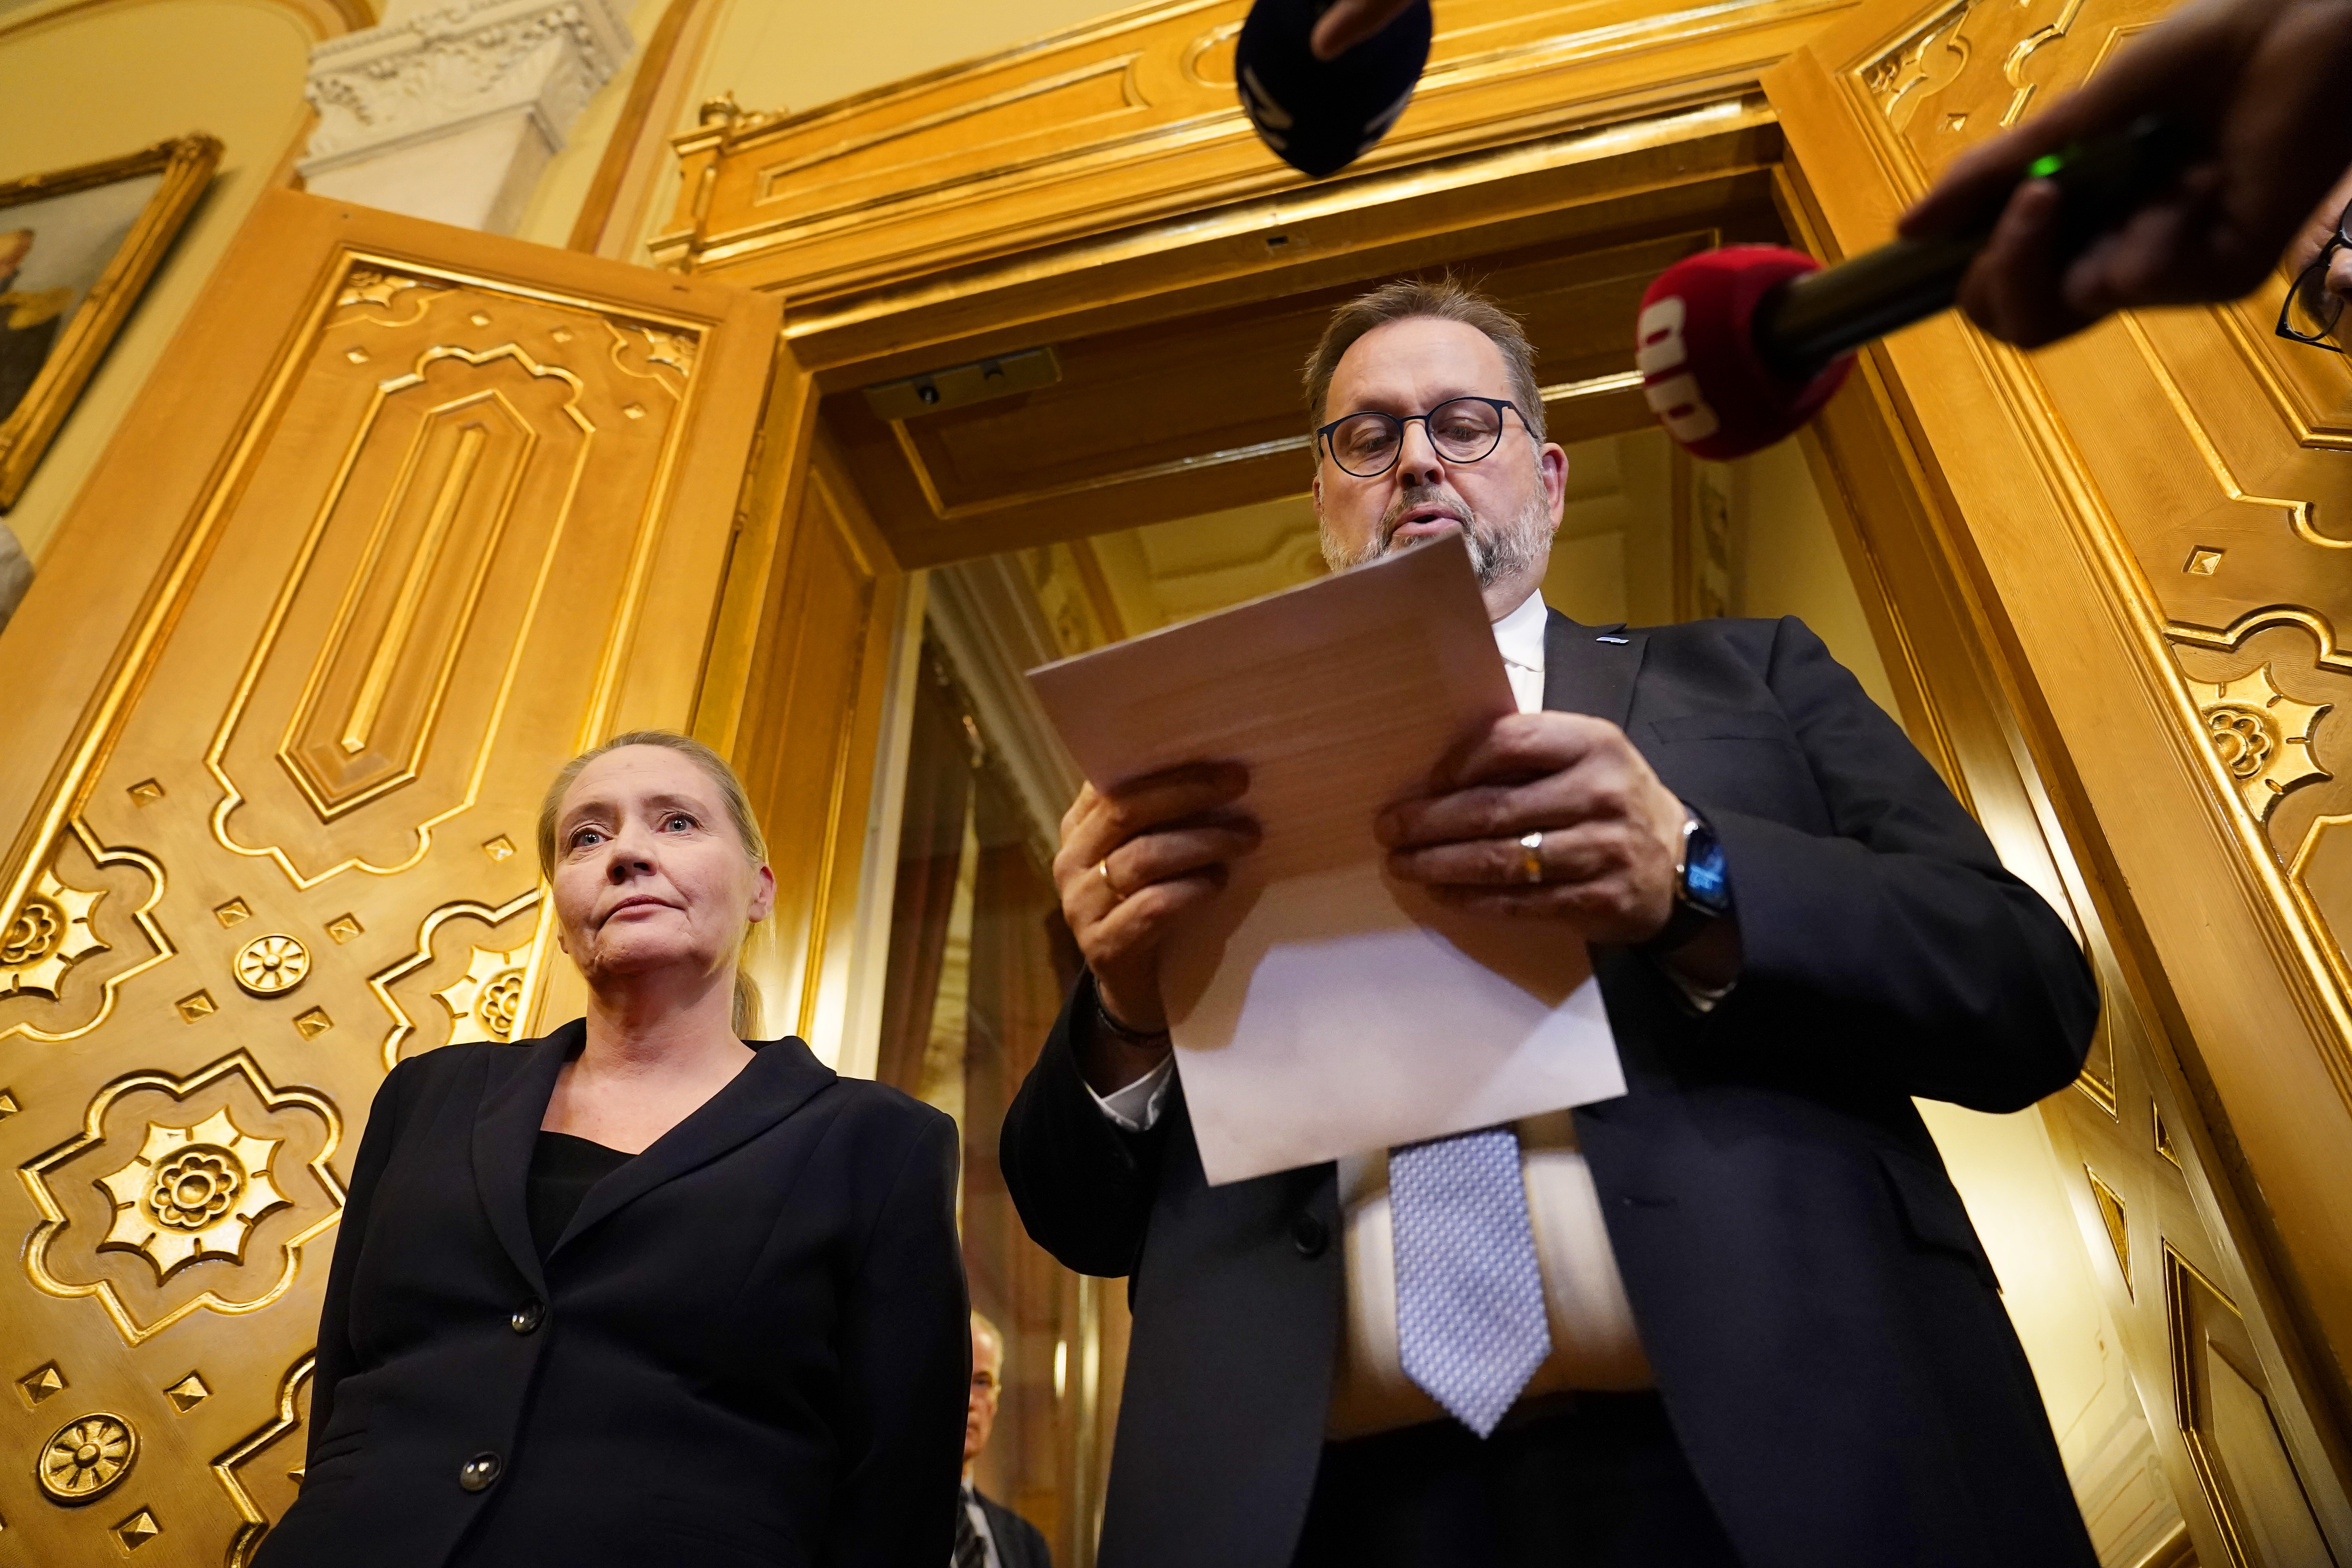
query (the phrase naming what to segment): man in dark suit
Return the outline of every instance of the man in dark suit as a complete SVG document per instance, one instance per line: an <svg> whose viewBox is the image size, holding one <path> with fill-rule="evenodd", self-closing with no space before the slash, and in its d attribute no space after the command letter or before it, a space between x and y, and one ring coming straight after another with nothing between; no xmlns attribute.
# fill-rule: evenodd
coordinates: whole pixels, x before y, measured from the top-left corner
<svg viewBox="0 0 2352 1568"><path fill-rule="evenodd" d="M1623 1096L1559 1115L1230 1184L1207 1185L1171 1057L1155 963L1168 923L1212 897L1256 837L1240 770L1211 763L1081 795L1064 820L1055 871L1063 908L1088 963L1004 1125L1003 1168L1031 1234L1075 1269L1129 1278L1135 1319L1101 1542L1104 1568L1563 1563L1823 1568L2088 1568L2095 1559L1995 1279L1911 1097L2016 1110L2070 1082L2096 1022L2095 983L2067 928L2016 878L1916 751L1801 623L1723 620L1648 629L1578 626L1538 596L1564 497L1565 455L1548 441L1528 345L1507 313L1459 285L1404 282L1343 306L1307 368L1326 554L1337 568L1431 537L1465 536L1521 710L1467 740L1375 826L1392 874L1463 905L1542 921L1589 947L1629 1088Z"/></svg>
<svg viewBox="0 0 2352 1568"><path fill-rule="evenodd" d="M971 1315L972 1374L963 1448L962 1513L959 1519L952 1561L953 1568L1052 1568L1051 1552L1041 1532L1024 1517L977 1490L971 1468L990 1441L1002 1394L1004 1346L1002 1333L987 1317L975 1311Z"/></svg>

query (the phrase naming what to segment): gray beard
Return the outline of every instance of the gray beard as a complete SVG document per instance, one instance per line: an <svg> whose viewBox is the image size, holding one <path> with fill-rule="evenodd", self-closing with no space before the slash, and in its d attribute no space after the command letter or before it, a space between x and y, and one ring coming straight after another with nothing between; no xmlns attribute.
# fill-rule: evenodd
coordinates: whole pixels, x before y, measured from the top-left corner
<svg viewBox="0 0 2352 1568"><path fill-rule="evenodd" d="M1477 582L1483 590L1506 577L1534 568L1549 551L1552 529L1541 494L1533 497L1520 515L1507 524L1489 526L1464 502L1470 514L1464 530ZM1341 545L1327 529L1320 536L1321 551L1328 568L1334 573L1375 561L1420 542L1397 542L1391 522L1384 518L1377 538L1352 551ZM1402 496L1392 510L1400 515L1419 500Z"/></svg>

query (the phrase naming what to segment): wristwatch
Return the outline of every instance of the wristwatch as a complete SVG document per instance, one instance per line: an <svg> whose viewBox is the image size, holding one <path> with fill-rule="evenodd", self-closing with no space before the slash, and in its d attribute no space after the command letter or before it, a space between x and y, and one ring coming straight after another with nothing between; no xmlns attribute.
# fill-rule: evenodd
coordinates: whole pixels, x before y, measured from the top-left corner
<svg viewBox="0 0 2352 1568"><path fill-rule="evenodd" d="M1682 831L1680 857L1675 869L1673 910L1664 929L1641 945L1640 952L1661 957L1685 945L1714 921L1732 914L1733 901L1724 851L1713 829L1696 809L1685 805L1686 818Z"/></svg>

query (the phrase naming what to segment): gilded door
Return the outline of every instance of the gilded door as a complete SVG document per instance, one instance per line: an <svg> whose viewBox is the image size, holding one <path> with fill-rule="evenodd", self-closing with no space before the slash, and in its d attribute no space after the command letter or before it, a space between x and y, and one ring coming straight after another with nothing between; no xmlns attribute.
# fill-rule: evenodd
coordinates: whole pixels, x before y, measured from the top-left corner
<svg viewBox="0 0 2352 1568"><path fill-rule="evenodd" d="M352 1162L373 1089L393 1062L455 1040L513 1040L548 1012L551 952L532 839L539 793L562 759L616 728L688 723L774 342L775 306L749 295L299 196L269 196L133 414L0 646L12 710L0 776L0 828L16 835L0 871L0 1157L16 1174L0 1205L15 1263L0 1279L0 1561L32 1563L240 1563L299 1485L317 1308Z"/></svg>
<svg viewBox="0 0 2352 1568"><path fill-rule="evenodd" d="M2352 1562L2352 1517L2342 1485L2340 1352L2352 1303L2342 1177L2352 1151L2352 1060L2343 935L2352 928L2351 781L2340 718L2352 671L2341 642L2352 491L2352 380L2343 358L2273 337L2283 279L2238 306L2123 316L2048 353L2021 356L1948 317L1887 342L1844 405L1874 400L1912 435L1921 528L1946 535L1972 616L2010 649L2021 748L2040 751L2059 791L1974 801L2009 861L2073 912L2098 966L2107 1003L2100 1037L2079 1089L2042 1108L2169 1492L2187 1530L2159 1559L2250 1568ZM1945 0L1862 5L1764 79L1793 153L1790 194L1825 251L1851 253L1885 238L1895 213L1959 152L2077 83L2165 7L2140 0Z"/></svg>

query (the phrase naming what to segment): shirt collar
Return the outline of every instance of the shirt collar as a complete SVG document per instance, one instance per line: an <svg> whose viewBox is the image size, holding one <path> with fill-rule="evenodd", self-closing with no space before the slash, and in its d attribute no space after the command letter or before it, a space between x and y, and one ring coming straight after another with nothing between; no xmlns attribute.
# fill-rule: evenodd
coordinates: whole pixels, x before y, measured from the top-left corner
<svg viewBox="0 0 2352 1568"><path fill-rule="evenodd" d="M1519 606L1494 623L1492 628L1501 655L1507 663L1540 673L1545 669L1545 638L1549 612L1539 592L1530 594Z"/></svg>

